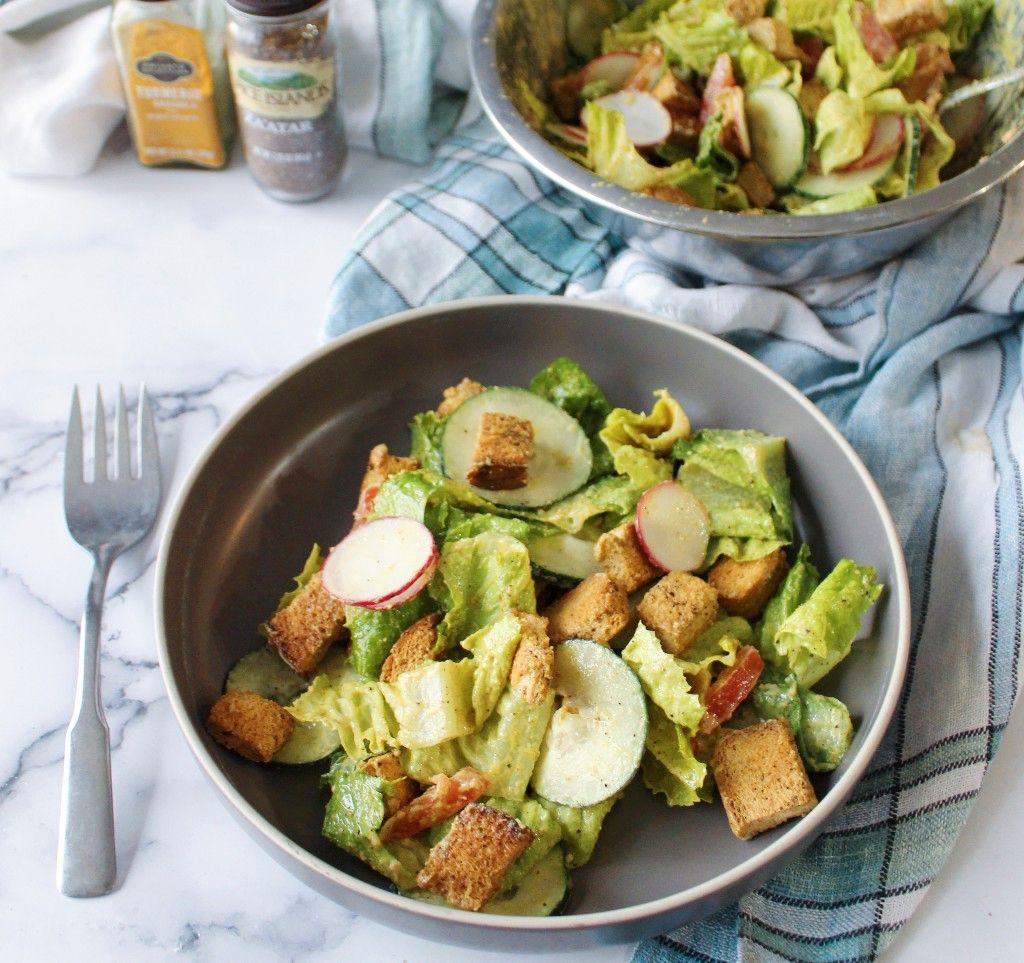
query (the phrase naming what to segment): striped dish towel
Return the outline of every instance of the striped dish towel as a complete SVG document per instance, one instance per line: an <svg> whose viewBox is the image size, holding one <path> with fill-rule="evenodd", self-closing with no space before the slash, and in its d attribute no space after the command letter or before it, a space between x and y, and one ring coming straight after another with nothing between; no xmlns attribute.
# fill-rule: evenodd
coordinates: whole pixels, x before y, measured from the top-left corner
<svg viewBox="0 0 1024 963"><path fill-rule="evenodd" d="M562 293L645 309L713 332L748 350L795 383L836 423L859 452L886 495L906 550L913 606L913 649L906 687L893 724L868 773L840 814L811 848L778 877L712 918L638 945L638 963L871 960L889 943L921 899L957 839L1003 731L1018 688L1024 535L1024 404L1021 391L1021 326L1024 308L1024 181L1019 178L958 215L917 248L879 270L842 280L783 290L712 283L661 261L620 235L616 217L584 205L523 165L482 121L447 140L423 180L392 194L369 219L333 282L325 328L328 337L400 309L463 297L503 293Z"/></svg>

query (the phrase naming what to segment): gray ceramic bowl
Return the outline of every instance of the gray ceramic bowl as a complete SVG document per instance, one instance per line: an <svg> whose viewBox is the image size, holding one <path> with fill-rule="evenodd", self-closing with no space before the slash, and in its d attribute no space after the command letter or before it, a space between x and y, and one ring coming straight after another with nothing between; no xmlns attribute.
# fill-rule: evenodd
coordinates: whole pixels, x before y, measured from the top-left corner
<svg viewBox="0 0 1024 963"><path fill-rule="evenodd" d="M499 298L460 302L411 311L360 329L327 345L271 382L219 431L183 488L171 515L158 563L156 617L161 663L172 706L195 757L235 816L269 854L310 886L354 911L410 933L441 941L521 951L579 948L599 942L629 941L711 913L767 879L814 838L860 778L883 734L899 694L908 650L910 618L906 574L898 538L880 493L855 453L811 403L769 369L715 337L638 312L555 298ZM393 894L379 876L320 837L326 795L316 784L320 767L263 767L245 761L211 741L202 724L234 660L260 643L254 628L272 609L314 541L330 546L346 532L368 449L382 440L398 453L407 450L410 414L436 405L441 389L468 374L486 383L521 385L557 355L573 356L591 372L613 401L639 409L650 403L652 388L667 387L681 400L696 425L756 428L788 436L798 527L823 567L845 555L875 566L887 587L874 612L869 634L827 682L849 706L857 724L856 738L841 769L816 781L822 802L808 817L744 843L732 836L720 805L671 810L635 784L609 817L592 863L575 873L569 915L543 919L485 916L432 906Z"/></svg>
<svg viewBox="0 0 1024 963"><path fill-rule="evenodd" d="M887 260L933 232L949 216L1024 167L1024 98L1019 85L990 96L990 119L965 161L989 158L931 190L872 208L832 215L755 217L690 208L631 192L601 179L560 152L526 122L525 90L546 101L547 80L563 73L570 62L565 36L566 3L585 4L588 0L479 0L471 27L470 54L473 78L485 110L503 137L527 162L554 181L589 202L621 215L621 231L654 255L705 276L727 282L778 285L849 274ZM1018 0L997 0L968 68L980 77L1024 63L1024 10Z"/></svg>

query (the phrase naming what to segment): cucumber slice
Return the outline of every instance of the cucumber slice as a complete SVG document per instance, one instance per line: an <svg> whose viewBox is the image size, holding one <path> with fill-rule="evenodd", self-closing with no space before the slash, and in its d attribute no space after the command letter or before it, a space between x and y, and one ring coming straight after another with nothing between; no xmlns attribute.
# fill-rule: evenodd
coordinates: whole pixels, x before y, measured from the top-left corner
<svg viewBox="0 0 1024 963"><path fill-rule="evenodd" d="M536 576L569 587L601 570L594 557L594 542L566 533L561 533L551 536L529 539L527 546Z"/></svg>
<svg viewBox="0 0 1024 963"><path fill-rule="evenodd" d="M882 180L892 172L899 157L898 153L872 166L855 171L835 172L828 174L806 172L795 184L796 192L806 197L820 199L872 186Z"/></svg>
<svg viewBox="0 0 1024 963"><path fill-rule="evenodd" d="M558 644L555 651L554 689L562 699L550 722L532 778L532 785L539 796L557 803L574 806L587 806L603 801L616 793L632 779L638 769L645 742L648 722L643 690L635 674L612 650L589 640L573 639Z"/></svg>
<svg viewBox="0 0 1024 963"><path fill-rule="evenodd" d="M280 657L274 649L265 646L240 658L230 670L225 681L224 691L250 691L282 705L288 705L308 687L309 681L295 673Z"/></svg>
<svg viewBox="0 0 1024 963"><path fill-rule="evenodd" d="M290 765L300 765L320 761L340 747L340 738L337 729L320 722L297 722L289 739L271 759L271 762Z"/></svg>
<svg viewBox="0 0 1024 963"><path fill-rule="evenodd" d="M810 128L798 100L788 91L771 85L763 85L746 92L746 117L750 136L753 160L761 167L771 184L778 190L787 189L797 181L806 169L811 147Z"/></svg>
<svg viewBox="0 0 1024 963"><path fill-rule="evenodd" d="M565 856L562 844L554 846L533 868L515 888L494 897L482 907L481 912L489 914L528 916L549 916L558 912L564 905L568 895L570 882L565 863Z"/></svg>
<svg viewBox="0 0 1024 963"><path fill-rule="evenodd" d="M522 489L495 491L473 488L476 493L496 504L529 507L538 507L550 504L580 488L589 478L593 457L589 440L578 422L559 408L537 395L523 389L498 387L487 389L463 402L447 419L441 443L445 474L452 479L465 484L472 462L481 416L486 412L507 414L531 422L534 431L533 453L528 462L527 483Z"/></svg>

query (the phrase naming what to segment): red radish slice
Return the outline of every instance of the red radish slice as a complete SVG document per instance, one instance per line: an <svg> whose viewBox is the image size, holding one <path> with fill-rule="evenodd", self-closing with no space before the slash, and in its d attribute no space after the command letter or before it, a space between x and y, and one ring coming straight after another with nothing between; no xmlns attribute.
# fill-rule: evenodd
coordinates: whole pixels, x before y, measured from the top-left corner
<svg viewBox="0 0 1024 963"><path fill-rule="evenodd" d="M661 102L649 92L620 91L596 99L592 102L605 108L615 110L622 114L625 122L626 134L635 146L640 147L652 146L662 142L669 136L672 130L671 115ZM581 122L587 127L587 112L586 107L581 114Z"/></svg>
<svg viewBox="0 0 1024 963"><path fill-rule="evenodd" d="M716 100L719 94L725 89L736 85L731 59L728 53L721 53L716 59L704 89L700 117L701 124L705 124L710 117L716 112Z"/></svg>
<svg viewBox="0 0 1024 963"><path fill-rule="evenodd" d="M391 608L412 597L428 583L438 562L438 554L432 534L422 523L409 518L388 516L376 519L354 529L330 552L322 571L322 584L329 593L344 603L367 608L382 609Z"/></svg>
<svg viewBox="0 0 1024 963"><path fill-rule="evenodd" d="M647 490L638 501L635 527L640 545L652 564L667 571L693 571L701 565L705 558L710 536L709 518L703 505L691 492L676 481L669 480L658 484Z"/></svg>
<svg viewBox="0 0 1024 963"><path fill-rule="evenodd" d="M751 158L751 142L746 117L744 90L738 86L723 89L716 98L715 110L722 112L722 125L720 137L723 146L744 158Z"/></svg>
<svg viewBox="0 0 1024 963"><path fill-rule="evenodd" d="M641 57L635 53L622 51L609 53L598 57L586 64L579 72L584 85L597 81L605 81L616 89L622 87L631 77L637 68Z"/></svg>
<svg viewBox="0 0 1024 963"><path fill-rule="evenodd" d="M875 121L871 137L862 156L842 169L844 171L854 171L871 167L895 155L902 145L905 134L905 124L901 115L887 114L878 117Z"/></svg>
<svg viewBox="0 0 1024 963"><path fill-rule="evenodd" d="M572 144L583 145L587 145L587 134L586 130L578 126L555 122L551 122L546 125L546 129L555 136Z"/></svg>

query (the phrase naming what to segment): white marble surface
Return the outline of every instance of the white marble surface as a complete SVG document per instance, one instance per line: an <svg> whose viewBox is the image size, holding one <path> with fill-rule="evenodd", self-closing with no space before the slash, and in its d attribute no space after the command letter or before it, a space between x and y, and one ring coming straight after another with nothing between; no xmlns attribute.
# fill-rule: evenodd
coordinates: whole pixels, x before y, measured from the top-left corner
<svg viewBox="0 0 1024 963"><path fill-rule="evenodd" d="M385 192L415 173L411 168L356 154L345 185L327 201L291 208L262 197L237 160L225 173L138 169L121 142L107 152L95 173L76 180L0 180L0 629L7 668L0 703L0 929L4 960L159 960L178 955L199 960L348 960L468 963L482 954L424 942L356 917L293 880L244 835L205 783L171 717L155 656L151 600L158 531L114 566L104 622L103 693L112 734L119 870L117 891L104 899L75 901L58 896L53 878L63 733L72 702L77 626L90 562L65 533L60 504L61 453L70 386L147 382L156 401L165 475L173 492L219 423L275 372L314 346L328 285L359 224ZM887 958L892 961L1021 959L1024 846L1019 804L1024 784L1024 721L1018 711L953 857ZM630 946L586 953L588 963L628 961ZM494 963L519 959L513 946L495 946Z"/></svg>

